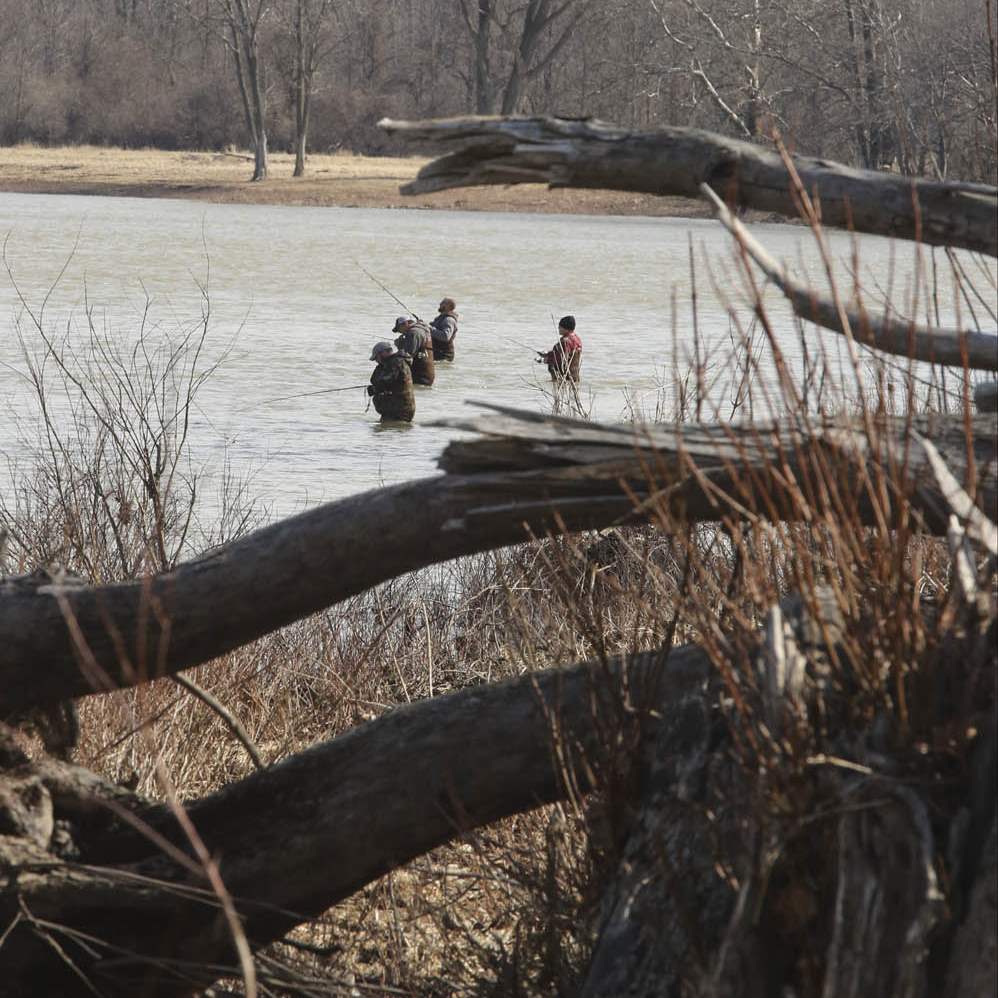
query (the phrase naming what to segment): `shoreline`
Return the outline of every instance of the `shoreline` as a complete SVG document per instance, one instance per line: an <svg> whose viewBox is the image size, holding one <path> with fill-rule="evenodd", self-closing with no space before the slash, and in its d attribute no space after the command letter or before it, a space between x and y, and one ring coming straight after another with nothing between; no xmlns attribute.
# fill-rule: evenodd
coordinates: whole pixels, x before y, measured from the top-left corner
<svg viewBox="0 0 998 998"><path fill-rule="evenodd" d="M294 158L286 153L271 153L268 180L251 182L252 156L239 152L176 152L116 149L88 146L47 148L31 145L0 147L0 192L9 193L184 199L224 204L252 204L321 207L412 209L697 218L713 218L713 212L707 202L617 191L552 189L540 184L465 188L413 196L401 195L398 187L414 178L428 157L372 157L341 153L310 155L304 177L292 178Z"/></svg>

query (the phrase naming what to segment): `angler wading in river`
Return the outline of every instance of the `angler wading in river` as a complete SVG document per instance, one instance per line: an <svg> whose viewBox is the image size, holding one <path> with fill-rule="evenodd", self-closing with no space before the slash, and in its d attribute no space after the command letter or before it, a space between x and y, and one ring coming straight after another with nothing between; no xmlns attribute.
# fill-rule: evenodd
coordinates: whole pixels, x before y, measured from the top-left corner
<svg viewBox="0 0 998 998"><path fill-rule="evenodd" d="M445 297L441 301L438 307L439 314L431 321L430 326L434 360L441 360L454 361L455 355L454 341L458 330L456 303L453 298Z"/></svg>
<svg viewBox="0 0 998 998"><path fill-rule="evenodd" d="M412 377L407 359L389 342L381 341L374 346L370 359L378 363L371 376L371 383L367 390L382 421L400 421L411 422L415 413L415 397Z"/></svg>
<svg viewBox="0 0 998 998"><path fill-rule="evenodd" d="M538 351L537 363L546 363L552 380L555 384L569 381L576 385L580 380L582 352L582 341L575 331L576 321L573 315L565 315L558 323L559 341L547 352Z"/></svg>
<svg viewBox="0 0 998 998"><path fill-rule="evenodd" d="M396 320L393 331L400 334L395 341L396 347L411 358L413 383L431 387L435 379L435 368L431 332L429 327L424 321L403 316Z"/></svg>

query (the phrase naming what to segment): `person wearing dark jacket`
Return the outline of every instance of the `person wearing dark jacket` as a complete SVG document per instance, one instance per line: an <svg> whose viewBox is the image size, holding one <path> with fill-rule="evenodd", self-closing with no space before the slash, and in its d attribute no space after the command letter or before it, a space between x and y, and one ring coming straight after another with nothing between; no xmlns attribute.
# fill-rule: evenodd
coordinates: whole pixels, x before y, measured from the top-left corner
<svg viewBox="0 0 998 998"><path fill-rule="evenodd" d="M549 352L539 352L538 363L546 363L552 380L557 383L568 381L577 384L580 379L582 352L582 341L575 331L576 321L573 315L567 315L560 320L558 326L559 340Z"/></svg>
<svg viewBox="0 0 998 998"><path fill-rule="evenodd" d="M425 322L402 316L397 319L393 331L400 334L395 341L396 347L411 358L412 368L412 379L415 384L431 386L435 379L435 367L430 328Z"/></svg>
<svg viewBox="0 0 998 998"><path fill-rule="evenodd" d="M456 302L450 298L443 298L438 307L439 313L430 324L434 360L442 360L453 361L455 357L454 341L458 330L458 326L456 310Z"/></svg>
<svg viewBox="0 0 998 998"><path fill-rule="evenodd" d="M367 390L382 421L400 421L411 422L415 413L415 396L409 362L390 342L382 341L374 346L370 359L377 362L377 366L373 372Z"/></svg>

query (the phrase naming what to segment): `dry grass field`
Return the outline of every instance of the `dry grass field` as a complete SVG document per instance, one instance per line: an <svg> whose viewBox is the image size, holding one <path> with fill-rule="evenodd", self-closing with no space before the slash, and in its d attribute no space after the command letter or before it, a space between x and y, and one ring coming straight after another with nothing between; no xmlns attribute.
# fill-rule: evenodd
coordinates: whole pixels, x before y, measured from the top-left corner
<svg viewBox="0 0 998 998"><path fill-rule="evenodd" d="M86 146L52 148L25 144L0 148L0 192L184 198L212 202L382 208L398 207L496 211L707 217L710 213L706 205L679 198L666 198L612 191L549 190L543 185L462 189L412 197L400 195L398 187L413 178L428 159L361 156L345 153L309 156L306 177L293 178L294 157L278 151L270 155L270 177L264 182L251 182L252 156L244 151L208 152L171 152L152 149L132 150Z"/></svg>

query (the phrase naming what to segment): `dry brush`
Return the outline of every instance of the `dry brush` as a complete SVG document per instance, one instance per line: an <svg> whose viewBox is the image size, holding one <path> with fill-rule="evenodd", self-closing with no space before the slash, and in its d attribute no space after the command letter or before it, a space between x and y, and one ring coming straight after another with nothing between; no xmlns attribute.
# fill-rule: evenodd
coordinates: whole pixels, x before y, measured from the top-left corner
<svg viewBox="0 0 998 998"><path fill-rule="evenodd" d="M187 994L241 973L246 990L309 990L276 978L266 947L411 858L498 820L560 799L572 802L601 837L598 905L572 986L587 994L968 994L994 981L995 725L996 424L990 415L973 415L965 397L961 411L889 416L881 405L836 418L797 406L782 418L738 424L611 426L505 411L459 421L477 436L447 447L439 476L319 507L154 575L103 585L42 573L4 580L0 603L0 705L7 716L48 713L71 697L97 699L199 665L217 669L236 647L419 567L548 535L614 527L587 555L584 591L560 541L541 541L544 564L589 661L529 672L501 683L477 680L444 695L429 694L298 754L180 803L166 779L164 799L152 800L71 762L27 754L13 730L0 743L0 960L9 994L30 982L64 994ZM653 627L641 638L642 613L622 618L611 642L603 613L628 587L635 573ZM620 556L641 536L669 538L669 558ZM862 314L836 310L842 334L861 341L872 334ZM585 178L586 145L569 147L564 126L558 154ZM381 604L369 647L395 627L395 612ZM471 127L472 151L480 133L518 134L491 120ZM539 991L555 987L554 957L534 980ZM812 197L825 176L799 172L800 190ZM483 616L451 640L457 657ZM726 168L731 190L745 190L735 160ZM422 510L418 531L397 510ZM613 132L618 158L629 137Z"/></svg>

